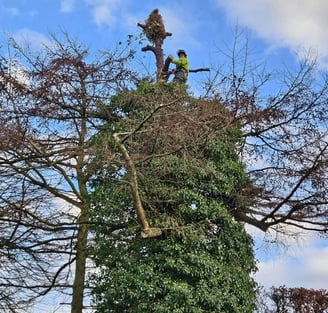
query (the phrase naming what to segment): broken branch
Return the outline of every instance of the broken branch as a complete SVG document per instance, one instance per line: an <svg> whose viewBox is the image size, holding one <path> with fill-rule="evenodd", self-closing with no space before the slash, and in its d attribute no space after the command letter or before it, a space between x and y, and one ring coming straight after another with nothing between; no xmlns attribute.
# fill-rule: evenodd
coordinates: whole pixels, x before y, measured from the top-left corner
<svg viewBox="0 0 328 313"><path fill-rule="evenodd" d="M113 137L115 141L119 147L122 154L126 162L128 172L130 175L130 186L133 197L135 209L136 209L137 215L141 223L142 228L141 235L144 238L148 238L161 236L162 232L161 228L150 228L147 220L144 208L143 208L139 192L138 187L137 175L134 163L129 154L125 146L121 141L119 137L119 133L114 133Z"/></svg>

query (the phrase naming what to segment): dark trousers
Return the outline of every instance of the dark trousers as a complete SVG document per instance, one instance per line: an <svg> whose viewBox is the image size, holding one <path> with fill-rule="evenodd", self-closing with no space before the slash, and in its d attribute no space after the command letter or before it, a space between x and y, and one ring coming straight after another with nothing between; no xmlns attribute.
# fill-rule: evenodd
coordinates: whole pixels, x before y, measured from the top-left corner
<svg viewBox="0 0 328 313"><path fill-rule="evenodd" d="M188 76L186 71L182 69L177 69L174 74L175 74L174 79L173 77L173 82L182 83L186 83L187 79L187 75Z"/></svg>

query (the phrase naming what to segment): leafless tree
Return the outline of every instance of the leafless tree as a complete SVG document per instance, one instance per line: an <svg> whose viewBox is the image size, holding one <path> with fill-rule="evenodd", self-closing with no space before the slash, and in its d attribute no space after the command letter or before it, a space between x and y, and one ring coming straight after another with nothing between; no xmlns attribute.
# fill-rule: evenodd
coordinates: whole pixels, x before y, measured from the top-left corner
<svg viewBox="0 0 328 313"><path fill-rule="evenodd" d="M0 312L24 312L33 300L53 290L70 292L72 296L71 313L81 313L84 305L85 279L89 246L88 197L88 182L93 172L91 164L93 159L92 144L93 137L98 131L98 127L104 119L108 121L115 118L115 113L105 109L111 95L119 92L131 83L136 76L125 67L133 52L124 49L101 53L90 63L91 56L88 49L70 38L66 33L62 38L51 36L51 43L44 47L41 52L36 53L27 46L20 45L11 37L2 51L0 69L0 150L0 260Z"/></svg>
<svg viewBox="0 0 328 313"><path fill-rule="evenodd" d="M328 77L326 72L320 70L317 66L316 58L311 53L301 60L298 67L286 66L280 71L267 71L264 64L260 64L252 57L246 36L238 30L231 49L222 49L225 62L205 85L206 92L204 98L218 98L234 116L234 122L239 124L243 132L244 144L239 150L255 186L254 190L236 194L232 203L237 199L242 200L230 211L235 217L264 231L273 228L280 232L291 226L301 229L326 233L328 228L328 205L327 182L328 148L327 127ZM255 202L251 208L242 207L243 200L254 196Z"/></svg>

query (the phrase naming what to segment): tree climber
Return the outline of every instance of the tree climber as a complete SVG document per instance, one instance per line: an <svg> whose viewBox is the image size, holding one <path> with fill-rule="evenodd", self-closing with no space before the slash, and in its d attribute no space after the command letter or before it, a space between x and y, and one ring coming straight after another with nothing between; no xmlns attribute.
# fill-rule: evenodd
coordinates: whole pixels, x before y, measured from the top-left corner
<svg viewBox="0 0 328 313"><path fill-rule="evenodd" d="M176 65L176 68L174 72L174 77L173 82L182 83L186 83L188 77L189 69L189 62L187 58L187 55L185 50L179 49L177 52L179 59L175 60L171 54L168 57L172 63Z"/></svg>

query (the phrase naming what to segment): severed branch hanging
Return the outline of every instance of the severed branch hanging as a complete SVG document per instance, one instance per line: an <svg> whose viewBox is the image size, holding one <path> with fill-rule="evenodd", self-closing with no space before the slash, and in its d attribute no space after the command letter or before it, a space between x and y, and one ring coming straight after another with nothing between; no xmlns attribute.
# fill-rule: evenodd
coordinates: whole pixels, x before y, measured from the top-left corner
<svg viewBox="0 0 328 313"><path fill-rule="evenodd" d="M162 231L161 228L149 227L149 224L147 220L145 211L143 207L139 192L138 186L137 175L134 163L127 150L124 144L119 137L121 135L130 135L130 133L114 133L113 137L121 152L125 160L128 172L130 176L130 182L129 182L134 202L134 206L138 217L141 224L142 228L141 234L142 238L147 238L158 237L162 235Z"/></svg>

